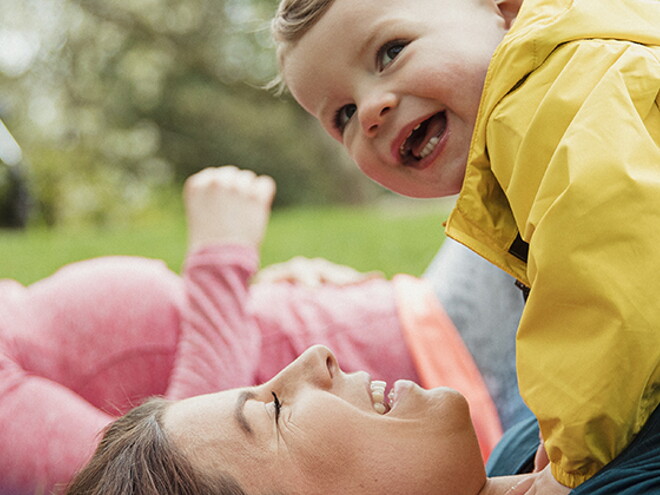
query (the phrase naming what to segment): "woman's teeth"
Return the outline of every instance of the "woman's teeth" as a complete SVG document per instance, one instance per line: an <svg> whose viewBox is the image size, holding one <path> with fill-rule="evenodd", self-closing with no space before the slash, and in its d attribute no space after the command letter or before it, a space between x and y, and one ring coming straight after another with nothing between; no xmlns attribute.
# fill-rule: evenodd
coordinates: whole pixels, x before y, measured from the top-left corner
<svg viewBox="0 0 660 495"><path fill-rule="evenodd" d="M385 400L385 394L386 382L382 381L372 381L370 385L371 391L372 400L374 409L381 415L386 413L388 409Z"/></svg>

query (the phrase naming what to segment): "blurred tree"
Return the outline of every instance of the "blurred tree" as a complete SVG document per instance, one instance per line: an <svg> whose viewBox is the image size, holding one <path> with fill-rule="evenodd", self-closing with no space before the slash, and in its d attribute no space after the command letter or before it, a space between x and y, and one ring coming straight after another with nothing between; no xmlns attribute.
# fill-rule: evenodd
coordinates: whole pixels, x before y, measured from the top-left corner
<svg viewBox="0 0 660 495"><path fill-rule="evenodd" d="M26 226L31 204L31 199L27 184L25 164L23 160L22 150L2 121L0 119L0 227L9 228L22 228Z"/></svg>
<svg viewBox="0 0 660 495"><path fill-rule="evenodd" d="M20 0L0 0L3 15L0 21L0 103L33 166L35 187L44 220L50 223L83 217L102 222L146 205L154 188L176 182L205 166L231 163L276 177L279 204L361 200L373 191L311 119L289 100L276 98L259 88L277 73L267 24L276 4L275 0Z"/></svg>

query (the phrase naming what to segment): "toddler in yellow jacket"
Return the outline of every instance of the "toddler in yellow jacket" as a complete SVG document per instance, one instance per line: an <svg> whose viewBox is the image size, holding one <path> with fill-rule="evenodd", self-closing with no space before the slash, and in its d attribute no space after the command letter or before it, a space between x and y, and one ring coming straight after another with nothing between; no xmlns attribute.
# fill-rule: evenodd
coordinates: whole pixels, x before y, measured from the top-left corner
<svg viewBox="0 0 660 495"><path fill-rule="evenodd" d="M366 175L396 193L423 198L460 194L446 227L447 233L519 279L528 297L518 334L517 362L521 393L539 421L549 463L528 493L565 493L592 477L630 445L656 408L660 397L660 172L660 2L645 0L361 0L283 0L273 23L282 80L297 101L344 147Z"/></svg>

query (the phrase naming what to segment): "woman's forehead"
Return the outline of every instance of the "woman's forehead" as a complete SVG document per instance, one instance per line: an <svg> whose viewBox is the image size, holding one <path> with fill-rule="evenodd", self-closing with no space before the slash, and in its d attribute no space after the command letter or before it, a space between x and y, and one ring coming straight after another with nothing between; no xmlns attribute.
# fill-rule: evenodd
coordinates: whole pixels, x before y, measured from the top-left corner
<svg viewBox="0 0 660 495"><path fill-rule="evenodd" d="M252 479L253 475L265 478L267 467L273 463L273 450L270 446L273 439L273 429L265 411L266 403L254 399L255 395L252 389L237 389L185 399L171 404L163 415L163 428L166 434L196 468L211 475L218 473L228 474L235 479L245 488L261 488L259 483Z"/></svg>
<svg viewBox="0 0 660 495"><path fill-rule="evenodd" d="M232 418L232 406L238 399L239 391L230 390L212 394L200 395L174 402L168 406L163 415L163 430L177 443L197 443L204 439L208 439L211 433L217 435L222 434L230 438L233 428L238 429L238 424Z"/></svg>

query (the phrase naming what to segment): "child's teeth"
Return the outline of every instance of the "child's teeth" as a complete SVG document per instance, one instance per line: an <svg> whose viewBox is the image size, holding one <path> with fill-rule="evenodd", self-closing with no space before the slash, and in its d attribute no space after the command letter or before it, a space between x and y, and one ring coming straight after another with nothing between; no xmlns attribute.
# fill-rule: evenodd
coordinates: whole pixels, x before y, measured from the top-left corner
<svg viewBox="0 0 660 495"><path fill-rule="evenodd" d="M374 403L374 408L376 411L377 412L382 415L385 414L386 410L386 406L384 404L380 403Z"/></svg>
<svg viewBox="0 0 660 495"><path fill-rule="evenodd" d="M379 389L375 390L372 390L372 397L374 402L377 403L381 403L383 402L385 397L384 393L384 389Z"/></svg>
<svg viewBox="0 0 660 495"><path fill-rule="evenodd" d="M420 123L412 129L407 137L400 146L399 151L400 154L403 155L406 153L406 144L407 142L413 134L415 132L421 127L422 123Z"/></svg>
<svg viewBox="0 0 660 495"><path fill-rule="evenodd" d="M430 138L428 142L423 149L420 154L420 158L424 158L430 154L435 148L439 141L439 137L435 136L431 138Z"/></svg>

